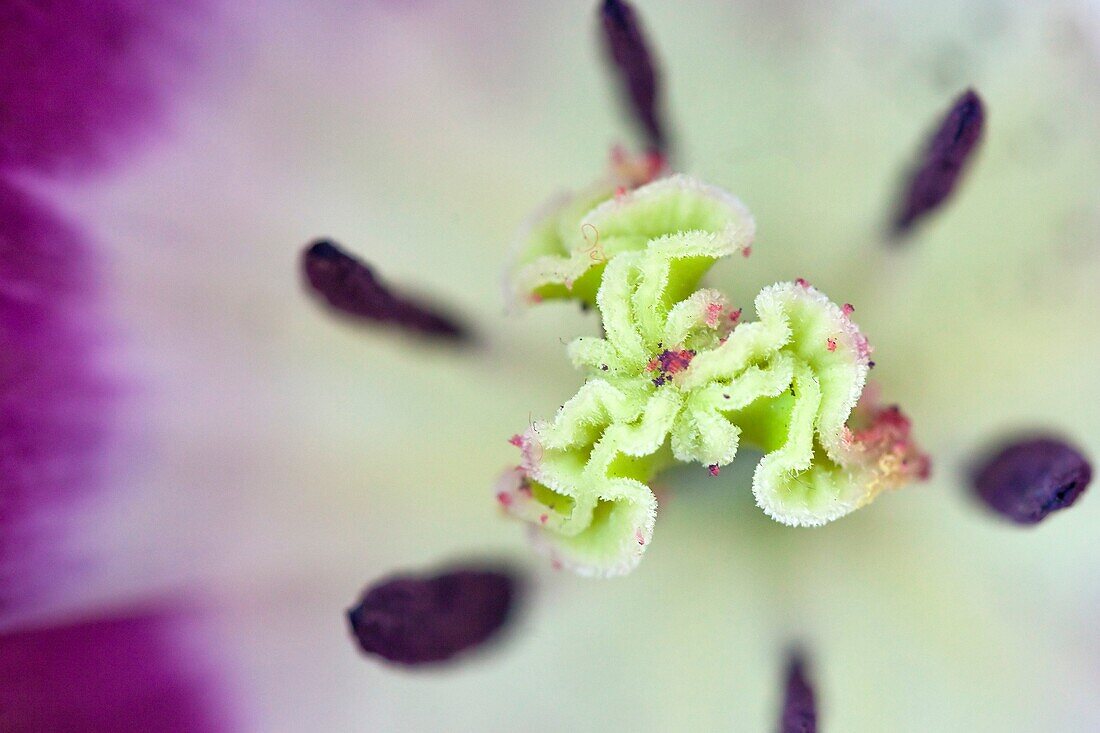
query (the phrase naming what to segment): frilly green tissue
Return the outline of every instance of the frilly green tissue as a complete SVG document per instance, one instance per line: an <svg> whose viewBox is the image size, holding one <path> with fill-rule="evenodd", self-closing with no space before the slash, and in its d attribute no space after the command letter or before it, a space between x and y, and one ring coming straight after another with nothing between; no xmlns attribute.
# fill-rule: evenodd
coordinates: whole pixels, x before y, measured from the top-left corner
<svg viewBox="0 0 1100 733"><path fill-rule="evenodd" d="M862 397L869 368L870 347L851 317L851 306L838 306L803 280L766 286L755 298L756 321L746 322L718 290L696 289L702 276L719 258L748 251L756 228L748 209L730 193L678 174L636 187L596 187L552 208L530 225L509 277L511 296L519 303L571 297L598 307L605 337L579 337L568 346L568 355L588 379L551 421L538 421L511 440L521 450L521 464L501 477L496 498L509 514L530 524L533 538L554 564L585 575L614 576L632 571L652 540L658 502L648 484L659 471L676 462L701 464L715 477L734 457L743 442L764 451L753 477L752 488L758 506L779 523L801 526L823 525L868 503L882 491L927 474L928 462L911 440L909 422L896 407L880 408Z"/></svg>

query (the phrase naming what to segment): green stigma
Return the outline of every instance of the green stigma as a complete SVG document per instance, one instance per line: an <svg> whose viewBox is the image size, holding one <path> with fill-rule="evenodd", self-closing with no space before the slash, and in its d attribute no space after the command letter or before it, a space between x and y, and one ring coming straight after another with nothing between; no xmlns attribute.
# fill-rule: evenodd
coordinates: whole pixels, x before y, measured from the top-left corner
<svg viewBox="0 0 1100 733"><path fill-rule="evenodd" d="M658 502L648 484L659 471L676 462L702 464L713 476L733 460L742 442L764 451L751 485L758 505L776 521L797 526L819 526L861 507L882 491L927 473L928 465L909 437L909 422L898 410L859 403L870 365L870 347L851 318L851 306L839 307L803 280L766 286L755 299L756 321L747 323L719 291L696 288L702 276L721 257L748 252L756 228L750 213L732 194L684 176L670 176L632 190L621 187L604 201L580 195L534 224L510 278L515 297L535 302L550 298L576 298L598 307L605 337L579 337L567 347L573 363L588 375L584 384L550 422L538 422L512 440L523 453L520 466L504 475L497 498L510 514L531 524L537 543L557 564L587 575L612 576L631 571L651 541Z"/></svg>

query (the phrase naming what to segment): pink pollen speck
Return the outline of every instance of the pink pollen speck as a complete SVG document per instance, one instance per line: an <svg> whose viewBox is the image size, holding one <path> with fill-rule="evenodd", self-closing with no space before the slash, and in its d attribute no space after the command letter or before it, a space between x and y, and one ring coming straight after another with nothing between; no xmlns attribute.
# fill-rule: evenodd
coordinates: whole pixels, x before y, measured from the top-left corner
<svg viewBox="0 0 1100 733"><path fill-rule="evenodd" d="M851 304L845 303L842 307L842 311L845 316L849 316L853 313L855 309Z"/></svg>
<svg viewBox="0 0 1100 733"><path fill-rule="evenodd" d="M742 256L746 258L750 257L752 250L752 246L744 246L741 251Z"/></svg>
<svg viewBox="0 0 1100 733"><path fill-rule="evenodd" d="M640 547L645 545L645 539L641 529L637 529L635 534L635 538Z"/></svg>
<svg viewBox="0 0 1100 733"><path fill-rule="evenodd" d="M711 303L707 305L705 319L706 325L712 328L717 327L723 308L720 303Z"/></svg>
<svg viewBox="0 0 1100 733"><path fill-rule="evenodd" d="M739 321L741 317L743 309L739 308L730 312L729 317L730 321L735 323Z"/></svg>
<svg viewBox="0 0 1100 733"><path fill-rule="evenodd" d="M548 515L544 513L544 514L540 515L539 520L541 524L546 524L548 520Z"/></svg>
<svg viewBox="0 0 1100 733"><path fill-rule="evenodd" d="M835 338L827 338L827 350L830 352L834 352L837 347L837 342Z"/></svg>
<svg viewBox="0 0 1100 733"><path fill-rule="evenodd" d="M498 501L503 507L510 507L513 501L513 497L508 493L503 491L498 493L496 497Z"/></svg>
<svg viewBox="0 0 1100 733"><path fill-rule="evenodd" d="M710 476L715 477L719 475L720 471L720 467L716 464L712 464L707 467L709 472Z"/></svg>
<svg viewBox="0 0 1100 733"><path fill-rule="evenodd" d="M508 443L516 447L522 447L522 436L518 434L515 434L509 438Z"/></svg>
<svg viewBox="0 0 1100 733"><path fill-rule="evenodd" d="M871 355L872 349L867 339L861 333L857 333L855 336L857 350L861 358L866 359Z"/></svg>
<svg viewBox="0 0 1100 733"><path fill-rule="evenodd" d="M802 277L796 279L795 283L802 288L806 288L810 287L809 282Z"/></svg>

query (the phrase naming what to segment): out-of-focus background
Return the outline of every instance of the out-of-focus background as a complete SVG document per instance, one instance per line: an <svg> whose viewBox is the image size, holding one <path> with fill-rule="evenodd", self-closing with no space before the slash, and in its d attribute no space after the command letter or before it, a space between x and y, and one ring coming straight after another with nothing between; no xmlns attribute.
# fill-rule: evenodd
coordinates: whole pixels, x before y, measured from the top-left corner
<svg viewBox="0 0 1100 733"><path fill-rule="evenodd" d="M600 582L552 571L491 500L496 475L517 458L507 436L552 413L580 384L562 343L597 328L595 317L563 304L506 315L500 282L515 228L546 198L599 176L612 143L635 143L599 49L595 2L295 2L211 4L194 17L187 76L150 144L96 182L49 180L38 189L97 240L118 341L113 368L128 378L111 486L68 542L87 567L55 614L157 595L200 599L248 731L768 731L775 726L786 650L796 641L811 652L823 731L1100 731L1099 558L1093 547L1100 502L1091 496L1034 529L1016 529L988 514L967 496L967 461L1019 428L1062 432L1094 457L1100 450L1100 333L1100 9L1090 2L745 0L635 3L662 64L678 168L737 193L756 215L759 234L751 259L720 264L709 280L747 308L761 286L804 276L838 302L849 302L875 348L875 380L909 413L934 462L934 475L822 529L788 529L769 520L752 504L750 456L714 480L697 467L670 472L652 546L632 576ZM452 666L428 671L395 669L358 654L342 616L364 585L396 570L420 570L470 556L509 557L532 574L526 611L501 644ZM304 242L330 235L377 267L385 278L451 307L477 330L478 346L460 350L335 320L303 293L297 259ZM980 91L989 110L984 146L955 199L900 247L883 235L900 181L938 118L968 85Z"/></svg>

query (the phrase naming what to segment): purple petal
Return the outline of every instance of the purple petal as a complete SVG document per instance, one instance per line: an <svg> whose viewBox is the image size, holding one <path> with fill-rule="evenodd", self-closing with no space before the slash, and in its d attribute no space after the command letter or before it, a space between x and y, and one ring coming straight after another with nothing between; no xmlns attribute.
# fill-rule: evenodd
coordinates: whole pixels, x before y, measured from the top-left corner
<svg viewBox="0 0 1100 733"><path fill-rule="evenodd" d="M85 172L112 161L119 150L129 147L148 126L172 80L170 72L185 59L186 22L202 3L177 0L151 3L140 0L49 0L5 3L0 8L0 342L4 347L0 360L0 614L8 613L41 591L56 589L63 575L55 551L61 527L73 510L73 500L91 492L98 482L109 412L109 389L98 368L103 328L96 303L93 257L82 236L13 183L13 175L30 169L39 174Z"/></svg>
<svg viewBox="0 0 1100 733"><path fill-rule="evenodd" d="M171 613L139 612L131 614L90 618L71 623L0 634L0 730L6 733L78 733L90 730L99 733L131 733L135 731L156 731L160 733L203 733L230 730L215 689L184 632L188 619Z"/></svg>
<svg viewBox="0 0 1100 733"><path fill-rule="evenodd" d="M306 278L313 290L335 310L355 318L390 324L431 336L462 339L467 337L466 330L454 320L417 301L395 294L378 279L367 265L342 250L331 241L320 240L308 247L303 254L302 264Z"/></svg>
<svg viewBox="0 0 1100 733"><path fill-rule="evenodd" d="M1091 465L1079 451L1059 440L1048 438L1034 438L1011 443L989 458L975 471L973 481L976 494L986 505L1009 520L1021 524L1036 524L1050 513L1070 507L1086 489L1091 479Z"/></svg>
<svg viewBox="0 0 1100 733"><path fill-rule="evenodd" d="M789 661L784 702L779 725L779 733L815 733L817 726L817 720L814 692L807 679L801 655L795 654Z"/></svg>
<svg viewBox="0 0 1100 733"><path fill-rule="evenodd" d="M74 171L105 163L117 146L130 143L154 109L154 95L167 83L170 69L181 60L183 49L179 41L181 18L194 11L197 4L174 0L147 2L140 0L11 1L0 6L0 168L29 167L44 171Z"/></svg>
<svg viewBox="0 0 1100 733"><path fill-rule="evenodd" d="M351 628L364 652L401 664L414 665L444 661L463 651L482 644L494 636L511 617L518 583L510 573L473 568L456 568L431 577L397 576L370 587L356 606L347 612Z"/></svg>
<svg viewBox="0 0 1100 733"><path fill-rule="evenodd" d="M980 142L984 126L984 105L975 91L969 89L955 101L926 148L923 159L911 177L904 193L901 205L894 222L894 233L902 234L908 231L919 221L942 205L957 187L966 166Z"/></svg>
<svg viewBox="0 0 1100 733"><path fill-rule="evenodd" d="M47 563L57 522L62 521L70 502L94 489L99 479L99 461L110 417L108 384L96 365L102 328L97 320L93 268L87 247L78 235L21 191L7 184L0 174L0 344L4 344L0 357L0 615L59 580L59 569L37 570Z"/></svg>
<svg viewBox="0 0 1100 733"><path fill-rule="evenodd" d="M650 148L657 151L665 151L666 139L661 118L660 80L642 28L634 9L630 4L621 0L605 0L601 6L600 12L607 52L619 75L622 87L633 109L636 122L646 135Z"/></svg>

